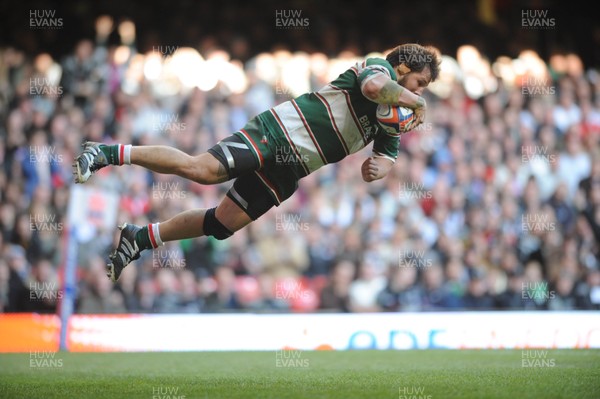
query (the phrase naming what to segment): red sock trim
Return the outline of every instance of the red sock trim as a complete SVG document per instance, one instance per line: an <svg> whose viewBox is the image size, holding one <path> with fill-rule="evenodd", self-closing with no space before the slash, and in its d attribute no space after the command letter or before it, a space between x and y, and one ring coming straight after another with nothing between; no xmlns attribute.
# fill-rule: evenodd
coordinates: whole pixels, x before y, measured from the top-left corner
<svg viewBox="0 0 600 399"><path fill-rule="evenodd" d="M153 247L153 248L157 248L158 246L155 239L153 232L153 228L152 224L149 224L148 227L148 231L150 240Z"/></svg>
<svg viewBox="0 0 600 399"><path fill-rule="evenodd" d="M119 165L123 165L124 163L124 145L119 144Z"/></svg>

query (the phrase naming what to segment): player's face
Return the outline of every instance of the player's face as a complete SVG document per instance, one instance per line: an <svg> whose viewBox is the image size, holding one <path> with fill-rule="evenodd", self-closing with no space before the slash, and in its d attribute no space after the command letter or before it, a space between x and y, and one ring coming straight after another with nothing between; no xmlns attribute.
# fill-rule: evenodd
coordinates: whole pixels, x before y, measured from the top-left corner
<svg viewBox="0 0 600 399"><path fill-rule="evenodd" d="M398 79L398 83L405 88L414 93L421 96L429 84L431 80L431 74L430 69L427 65L421 72L409 72L403 75Z"/></svg>

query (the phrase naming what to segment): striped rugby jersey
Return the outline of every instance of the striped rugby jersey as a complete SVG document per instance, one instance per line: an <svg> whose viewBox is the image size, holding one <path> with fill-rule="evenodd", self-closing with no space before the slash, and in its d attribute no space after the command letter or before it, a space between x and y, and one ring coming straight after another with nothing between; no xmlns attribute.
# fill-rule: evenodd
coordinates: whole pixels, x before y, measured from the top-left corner
<svg viewBox="0 0 600 399"><path fill-rule="evenodd" d="M391 64L384 59L378 58L368 58L347 70L329 84L317 91L304 94L292 100L280 104L257 116L270 132L269 147L276 153L277 148L285 147L285 153L294 154L299 161L291 165L299 178L308 175L326 164L338 162L350 154L357 152L373 141L373 155L388 158L394 162L397 156L400 134L390 134L379 126L376 119L376 109L378 104L365 97L361 91L361 86L378 74L385 74L396 82L396 75Z"/></svg>

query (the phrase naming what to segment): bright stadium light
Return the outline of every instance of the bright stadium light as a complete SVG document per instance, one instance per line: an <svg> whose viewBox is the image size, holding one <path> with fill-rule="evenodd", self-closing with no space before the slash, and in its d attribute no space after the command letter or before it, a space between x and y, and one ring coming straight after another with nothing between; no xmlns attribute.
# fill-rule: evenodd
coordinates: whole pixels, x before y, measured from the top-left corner
<svg viewBox="0 0 600 399"><path fill-rule="evenodd" d="M292 56L291 52L287 50L276 50L273 54L273 56L278 67L280 67L286 63Z"/></svg>
<svg viewBox="0 0 600 399"><path fill-rule="evenodd" d="M264 81L274 85L277 79L277 65L275 59L272 54L266 53L260 53L256 58L256 73L257 77Z"/></svg>
<svg viewBox="0 0 600 399"><path fill-rule="evenodd" d="M328 80L333 80L348 69L348 68L352 66L359 61L359 57L337 58L331 59L329 65L329 69L327 77Z"/></svg>
<svg viewBox="0 0 600 399"><path fill-rule="evenodd" d="M284 87L290 89L290 94L294 97L298 96L305 92L310 91L310 63L308 55L305 53L295 53L288 62L282 65L281 76L282 82Z"/></svg>
<svg viewBox="0 0 600 399"><path fill-rule="evenodd" d="M129 59L131 56L131 48L127 46L121 45L116 48L114 54L114 61L116 65L122 65L126 63Z"/></svg>
<svg viewBox="0 0 600 399"><path fill-rule="evenodd" d="M499 77L509 88L515 85L516 74L512 64L513 62L511 58L507 56L501 56L492 64L492 70L495 76Z"/></svg>
<svg viewBox="0 0 600 399"><path fill-rule="evenodd" d="M144 70L144 75L146 79L150 81L158 79L160 77L162 70L162 60L160 54L155 52L150 52L145 55Z"/></svg>
<svg viewBox="0 0 600 399"><path fill-rule="evenodd" d="M527 76L534 76L537 79L544 79L547 77L548 71L545 63L534 50L524 50L519 54L518 58L523 61Z"/></svg>
<svg viewBox="0 0 600 399"><path fill-rule="evenodd" d="M555 54L550 57L550 66L554 72L558 74L562 74L566 73L567 69L567 61L565 56L561 54Z"/></svg>
<svg viewBox="0 0 600 399"><path fill-rule="evenodd" d="M62 66L54 61L51 55L47 53L41 53L35 58L34 63L36 69L48 79L48 83L52 85L56 85L60 84L60 80L62 75Z"/></svg>
<svg viewBox="0 0 600 399"><path fill-rule="evenodd" d="M310 83L315 86L311 89L318 89L327 83L328 63L329 61L326 55L322 53L313 53L309 55L310 61L310 68L311 74L315 77L315 81Z"/></svg>
<svg viewBox="0 0 600 399"><path fill-rule="evenodd" d="M138 95L140 88L140 84L144 78L144 74L143 70L144 66L144 56L140 54L135 54L130 60L129 65L125 73L122 88L125 93L129 95Z"/></svg>
<svg viewBox="0 0 600 399"><path fill-rule="evenodd" d="M469 97L473 99L477 99L481 97L485 92L485 88L482 81L478 77L472 76L467 76L464 81L464 87L466 92Z"/></svg>
<svg viewBox="0 0 600 399"><path fill-rule="evenodd" d="M440 72L437 80L428 86L428 90L435 94L437 96L445 99L449 97L455 82L463 80L462 72L456 60L450 56L442 55L441 57Z"/></svg>
<svg viewBox="0 0 600 399"><path fill-rule="evenodd" d="M527 66L523 60L521 59L513 59L512 62L512 66L516 77L524 76L527 70Z"/></svg>
<svg viewBox="0 0 600 399"><path fill-rule="evenodd" d="M195 49L188 47L181 47L176 50L170 59L165 65L166 70L178 78L183 86L188 89L199 85L200 80L205 79L200 75L204 74L204 64L202 56Z"/></svg>
<svg viewBox="0 0 600 399"><path fill-rule="evenodd" d="M480 57L481 57L479 52L474 46L470 45L462 45L457 51L457 59L458 63L462 69L466 72L470 72L474 70L479 63Z"/></svg>
<svg viewBox="0 0 600 399"><path fill-rule="evenodd" d="M381 58L385 59L385 53L377 52L371 52L364 57L367 58Z"/></svg>
<svg viewBox="0 0 600 399"><path fill-rule="evenodd" d="M239 61L231 61L230 56L227 52L221 50L212 52L203 66L202 78L200 76L197 84L200 89L204 91L212 90L217 85L219 81L223 83L228 90L232 93L241 93L245 91L247 87L247 78L242 65Z"/></svg>
<svg viewBox="0 0 600 399"><path fill-rule="evenodd" d="M494 91L497 87L497 83L491 72L491 68L488 60L482 57L479 51L473 45L462 45L457 52L457 60L460 67L464 72L465 76L464 81L464 87L469 97L473 99L478 99L486 93Z"/></svg>
<svg viewBox="0 0 600 399"><path fill-rule="evenodd" d="M246 75L243 69L243 65L241 63L234 61L230 62L226 62L222 64L222 68L220 71L220 79L227 87L232 93L242 93L246 90L248 83Z"/></svg>
<svg viewBox="0 0 600 399"><path fill-rule="evenodd" d="M216 87L219 81L219 77L220 69L224 62L222 61L212 59L204 62L201 62L199 66L195 68L193 77L191 76L190 82L193 82L193 86L197 87L203 91L209 91Z"/></svg>
<svg viewBox="0 0 600 399"><path fill-rule="evenodd" d="M571 53L566 55L566 59L567 73L571 76L577 77L581 76L584 72L584 68L583 63L580 57L575 54Z"/></svg>

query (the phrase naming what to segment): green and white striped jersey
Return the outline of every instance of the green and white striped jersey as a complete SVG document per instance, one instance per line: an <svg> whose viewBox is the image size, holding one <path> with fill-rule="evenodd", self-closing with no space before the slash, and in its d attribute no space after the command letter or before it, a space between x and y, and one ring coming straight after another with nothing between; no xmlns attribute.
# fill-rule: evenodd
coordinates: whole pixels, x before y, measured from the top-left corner
<svg viewBox="0 0 600 399"><path fill-rule="evenodd" d="M329 84L317 91L305 94L276 106L262 113L257 116L270 131L269 146L286 146L286 153L294 154L300 161L291 166L299 177L308 175L326 164L338 162L350 154L357 152L365 147L372 141L374 155L388 158L394 162L397 156L400 134L390 134L379 126L376 119L376 109L378 104L365 97L361 91L361 86L378 74L383 73L395 81L397 76L390 63L380 58L369 58L350 68Z"/></svg>

